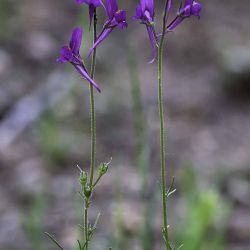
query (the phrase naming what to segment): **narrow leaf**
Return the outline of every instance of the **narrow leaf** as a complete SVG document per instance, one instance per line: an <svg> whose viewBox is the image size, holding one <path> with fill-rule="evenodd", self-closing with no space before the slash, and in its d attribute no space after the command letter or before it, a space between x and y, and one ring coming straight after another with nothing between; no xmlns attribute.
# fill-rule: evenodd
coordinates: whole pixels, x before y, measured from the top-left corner
<svg viewBox="0 0 250 250"><path fill-rule="evenodd" d="M64 250L64 249L59 243L52 235L47 232L44 232L45 235L51 239L51 241L53 241L58 247L59 248L62 250Z"/></svg>
<svg viewBox="0 0 250 250"><path fill-rule="evenodd" d="M79 250L82 250L82 248L81 244L79 240L77 240L79 246Z"/></svg>

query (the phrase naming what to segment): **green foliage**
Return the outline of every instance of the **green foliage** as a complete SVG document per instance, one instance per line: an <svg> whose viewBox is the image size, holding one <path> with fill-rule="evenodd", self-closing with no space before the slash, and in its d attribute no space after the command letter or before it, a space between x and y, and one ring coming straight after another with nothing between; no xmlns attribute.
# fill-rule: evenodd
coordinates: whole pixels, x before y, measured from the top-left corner
<svg viewBox="0 0 250 250"><path fill-rule="evenodd" d="M211 249L216 250L220 250L224 249L224 223L229 213L228 205L222 198L219 192L215 189L211 187L207 188L203 188L196 178L195 171L191 168L187 168L184 172L181 184L182 190L182 195L184 198L185 217L184 222L180 225L177 231L177 238L176 242L183 244L183 249L188 250L207 250Z"/></svg>

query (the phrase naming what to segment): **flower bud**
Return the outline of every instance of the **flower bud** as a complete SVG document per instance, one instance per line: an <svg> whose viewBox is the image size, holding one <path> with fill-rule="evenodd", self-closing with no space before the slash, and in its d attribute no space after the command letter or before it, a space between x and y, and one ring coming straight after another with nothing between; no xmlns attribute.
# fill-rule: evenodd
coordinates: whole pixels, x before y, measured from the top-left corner
<svg viewBox="0 0 250 250"><path fill-rule="evenodd" d="M91 195L92 191L89 185L85 185L87 186L84 186L84 194L86 198L89 198Z"/></svg>
<svg viewBox="0 0 250 250"><path fill-rule="evenodd" d="M85 185L87 182L87 173L85 171L81 171L80 174L79 181L82 186L86 186Z"/></svg>
<svg viewBox="0 0 250 250"><path fill-rule="evenodd" d="M109 167L108 163L101 163L99 167L99 175L101 176L107 173Z"/></svg>

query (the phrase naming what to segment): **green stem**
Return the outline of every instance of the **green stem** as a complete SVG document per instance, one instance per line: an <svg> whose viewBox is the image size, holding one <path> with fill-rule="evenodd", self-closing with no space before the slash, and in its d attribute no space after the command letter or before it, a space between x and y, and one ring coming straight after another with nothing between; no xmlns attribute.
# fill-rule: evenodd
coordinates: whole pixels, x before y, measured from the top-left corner
<svg viewBox="0 0 250 250"><path fill-rule="evenodd" d="M162 196L163 216L163 223L164 221L163 228L163 235L165 239L166 243L166 250L170 250L169 243L167 217L167 203L166 190L166 186L165 159L165 143L164 122L164 114L163 101L162 80L162 52L163 50L161 46L159 46L158 51L158 104L159 108L160 126L160 144L161 164L161 180Z"/></svg>
<svg viewBox="0 0 250 250"><path fill-rule="evenodd" d="M99 182L102 176L103 175L99 175L98 177L92 186L92 188L96 188L95 187Z"/></svg>
<svg viewBox="0 0 250 250"><path fill-rule="evenodd" d="M161 179L162 197L163 219L163 230L162 230L165 243L166 250L171 250L171 246L169 240L168 226L167 219L167 206L166 185L166 172L165 151L165 134L164 129L165 131L164 118L163 96L162 77L162 68L164 40L165 34L165 29L167 17L167 13L164 10L163 19L162 35L160 41L160 42L158 46L158 103L160 122L160 143L161 165ZM166 1L166 3L165 10L167 5L168 1Z"/></svg>
<svg viewBox="0 0 250 250"><path fill-rule="evenodd" d="M94 89L93 85L90 84L90 95L91 115L91 156L90 171L90 175L89 184L92 189L92 187L94 176L95 161L96 147L96 129L95 110L95 104L94 93ZM92 59L91 70L90 75L92 79L94 78L96 62L96 50L95 48L93 52ZM93 41L95 42L97 38L97 16L95 11L94 16L94 20L93 37Z"/></svg>
<svg viewBox="0 0 250 250"><path fill-rule="evenodd" d="M88 213L89 201L86 197L85 200L84 215L84 221L85 237L85 247L84 249L88 250L88 242L89 240L88 237L89 239L88 234L89 236L88 231L89 231L88 224Z"/></svg>
<svg viewBox="0 0 250 250"><path fill-rule="evenodd" d="M93 85L90 84L90 99L91 119L91 156L90 169L89 186L92 192L93 187L94 171L95 167L96 147L96 129L95 108L94 89ZM85 201L84 215L85 235L85 249L88 250L89 234L88 212L88 211L90 200L90 198L86 198ZM94 78L96 62L96 49L94 49L92 57L91 70L90 75L92 79ZM93 42L95 42L97 38L97 17L96 10L94 14L93 33Z"/></svg>

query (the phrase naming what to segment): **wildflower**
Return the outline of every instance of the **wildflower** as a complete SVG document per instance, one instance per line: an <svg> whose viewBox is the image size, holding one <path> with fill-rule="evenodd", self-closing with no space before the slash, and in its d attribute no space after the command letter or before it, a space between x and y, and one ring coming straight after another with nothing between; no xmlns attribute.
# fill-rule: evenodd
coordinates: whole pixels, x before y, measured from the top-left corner
<svg viewBox="0 0 250 250"><path fill-rule="evenodd" d="M93 19L94 13L97 7L100 7L102 5L102 1L100 0L76 0L76 3L79 5L84 3L88 5L89 7L89 11L90 25L90 27Z"/></svg>
<svg viewBox="0 0 250 250"><path fill-rule="evenodd" d="M97 38L96 41L90 50L89 55L93 52L93 51L103 40L107 38L108 35L112 32L115 27L117 27L121 29L125 28L128 26L126 20L126 14L125 10L120 10L118 7L116 0L106 0L106 4L105 8L106 10L106 14L108 18L105 23L101 32Z"/></svg>
<svg viewBox="0 0 250 250"><path fill-rule="evenodd" d="M185 0L184 6L180 8L177 14L177 17L168 25L167 30L170 31L171 31L179 25L183 20L192 16L196 16L196 17L200 18L200 13L202 9L202 5L199 3L193 0Z"/></svg>
<svg viewBox="0 0 250 250"><path fill-rule="evenodd" d="M82 59L80 55L80 50L82 39L83 32L81 28L78 27L73 30L70 42L68 46L64 46L62 47L60 52L60 56L57 60L57 62L61 63L65 63L67 62L71 63L84 79L85 79L96 88L96 90L100 92L100 89L96 82L90 77L86 69Z"/></svg>
<svg viewBox="0 0 250 250"><path fill-rule="evenodd" d="M140 2L136 9L136 15L132 18L135 20L140 20L142 24L145 24L146 26L152 48L153 58L150 62L151 63L153 63L155 61L157 54L157 40L156 33L154 27L154 21L155 11L154 0L140 0Z"/></svg>
<svg viewBox="0 0 250 250"><path fill-rule="evenodd" d="M169 13L173 5L173 0L168 0L167 2L166 9L167 13Z"/></svg>

